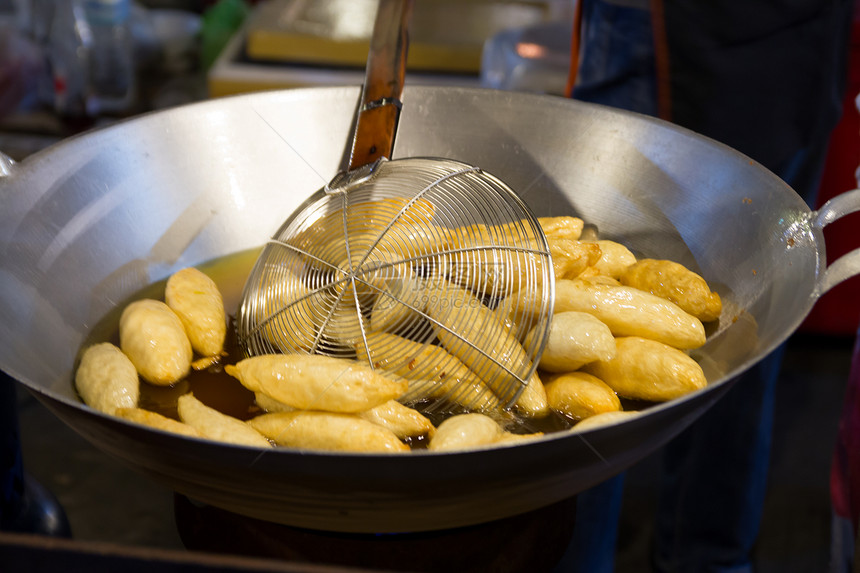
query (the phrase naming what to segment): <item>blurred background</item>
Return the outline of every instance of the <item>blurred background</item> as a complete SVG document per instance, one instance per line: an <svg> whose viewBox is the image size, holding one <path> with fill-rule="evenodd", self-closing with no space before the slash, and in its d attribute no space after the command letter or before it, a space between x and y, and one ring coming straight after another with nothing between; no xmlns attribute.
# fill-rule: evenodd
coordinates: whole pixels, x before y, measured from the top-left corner
<svg viewBox="0 0 860 573"><path fill-rule="evenodd" d="M263 90L361 83L376 3L372 0L0 0L0 152L18 161L78 133L147 112L209 99ZM799 333L790 341L780 385L771 478L757 555L759 572L826 571L830 536L829 466L860 313L857 277L838 286L821 299ZM570 63L570 36L575 0L520 1L420 0L415 7L409 57L409 84L462 85L563 95ZM69 516L73 539L147 548L181 549L183 545L175 526L173 493L109 459L63 425L29 394L18 392L25 470L56 495ZM630 470L626 483L617 561L617 571L647 571L649 536L660 475L659 452ZM843 118L834 135L818 203L855 187L855 170L860 162L860 122L853 97L860 93L860 27L855 21L849 85ZM856 220L849 217L828 227L828 258L834 259L856 245Z"/></svg>
<svg viewBox="0 0 860 573"><path fill-rule="evenodd" d="M209 98L262 90L321 85L361 84L376 5L374 0L0 0L0 150L18 159L58 139L119 118ZM562 94L568 70L573 2L566 0L500 2L435 0L416 3L409 54L410 83L485 86Z"/></svg>

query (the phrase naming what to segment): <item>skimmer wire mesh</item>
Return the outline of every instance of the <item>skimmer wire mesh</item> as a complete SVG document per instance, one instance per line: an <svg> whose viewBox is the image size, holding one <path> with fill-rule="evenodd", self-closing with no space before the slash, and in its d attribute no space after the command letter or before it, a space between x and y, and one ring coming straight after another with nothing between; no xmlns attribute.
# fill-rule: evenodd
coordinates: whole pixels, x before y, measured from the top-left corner
<svg viewBox="0 0 860 573"><path fill-rule="evenodd" d="M282 226L265 247L248 280L236 323L240 344L247 355L304 352L366 361L375 369L408 379L411 387L402 402L428 400L465 406L511 404L534 372L548 333L554 295L552 265L546 240L535 217L515 193L497 178L475 167L451 160L412 158L378 162L359 181L320 190Z"/></svg>

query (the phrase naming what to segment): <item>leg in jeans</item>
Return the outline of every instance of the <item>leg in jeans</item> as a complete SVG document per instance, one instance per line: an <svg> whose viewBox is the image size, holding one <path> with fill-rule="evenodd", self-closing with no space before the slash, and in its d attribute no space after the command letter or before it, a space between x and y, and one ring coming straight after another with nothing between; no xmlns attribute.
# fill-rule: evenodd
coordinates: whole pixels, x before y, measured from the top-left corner
<svg viewBox="0 0 860 573"><path fill-rule="evenodd" d="M783 345L739 378L732 389L684 433L668 445L664 453L665 472L657 513L653 557L655 572L739 573L752 571L752 550L759 532L767 484L776 387L785 346ZM795 152L779 170L783 178L810 203L814 202L826 155L826 140L817 145Z"/></svg>
<svg viewBox="0 0 860 573"><path fill-rule="evenodd" d="M647 0L636 3L626 0L617 4L611 1L583 2L584 39L582 57L577 83L572 95L575 99L602 104L650 115L656 114L656 90L654 73L650 14L647 9ZM575 533L565 555L556 569L557 573L609 573L613 572L624 479L622 474L577 495Z"/></svg>
<svg viewBox="0 0 860 573"><path fill-rule="evenodd" d="M829 134L840 113L828 104L841 102L840 60L845 30L847 3L837 0L813 12L797 7L797 13L772 10L766 2L701 4L669 0L582 0L581 58L573 98L656 115L658 110L668 119L745 152L784 179L811 204L815 198ZM758 534L767 476L776 377L781 363L782 347L741 378L727 396L665 450L666 475L657 519L654 562L660 571L745 571L750 567L750 550ZM802 65L811 66L822 84L796 86L798 75L779 71L787 66L791 71ZM610 508L619 490L607 486L582 493L579 497L600 496ZM795 42L803 17L810 17L802 33L820 43L817 52ZM613 533L618 527L605 516L591 527ZM759 105L755 98L766 98L768 105ZM737 48L752 50L744 55Z"/></svg>
<svg viewBox="0 0 860 573"><path fill-rule="evenodd" d="M782 347L738 379L734 387L686 431L671 442L664 451L664 472L655 526L654 567L656 571L716 573L738 573L751 571L750 556L759 528L767 479L776 381L783 352Z"/></svg>
<svg viewBox="0 0 860 573"><path fill-rule="evenodd" d="M614 573L614 557L616 550L617 532L623 492L624 474L620 474L582 493L577 496L574 532L572 540L558 565L553 569L553 573Z"/></svg>

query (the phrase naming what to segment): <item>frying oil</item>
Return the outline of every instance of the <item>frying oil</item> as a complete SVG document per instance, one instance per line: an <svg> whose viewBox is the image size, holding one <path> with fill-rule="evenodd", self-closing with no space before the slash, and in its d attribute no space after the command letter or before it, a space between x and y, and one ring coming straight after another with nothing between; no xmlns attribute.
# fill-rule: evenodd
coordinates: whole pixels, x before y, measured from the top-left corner
<svg viewBox="0 0 860 573"><path fill-rule="evenodd" d="M238 344L234 320L231 311L237 309L241 299L245 280L260 253L258 248L223 257L195 266L216 283L221 293L228 316L228 325L223 355L218 362L200 370L193 369L185 379L171 386L161 387L141 381L139 407L178 420L177 399L189 391L204 404L225 414L243 420L247 420L263 412L256 404L254 394L225 372L224 365L234 364L244 358ZM99 342L111 342L119 347L119 319L123 309L132 301L148 298L164 301L165 279L146 287L119 305L95 326L82 349ZM574 421L554 412L547 416L536 420L511 415L503 424L507 431L520 434L539 432L549 433L570 428ZM438 409L438 404L427 402L414 405L437 426L453 412ZM425 449L428 441L426 435L406 440L411 449Z"/></svg>
<svg viewBox="0 0 860 573"><path fill-rule="evenodd" d="M224 372L225 364L233 364L242 359L238 344L232 317L229 317L224 354L219 362L201 370L192 370L186 378L173 385L164 387L140 381L139 407L178 420L177 401L180 396L190 391L203 403L225 414L245 420L259 413L254 400L254 394L245 388L235 379ZM228 311L237 307L241 298L245 278L259 255L259 249L253 249L217 259L197 266L198 269L213 279L221 292L225 307ZM163 301L166 279L149 285L119 305L99 322L92 330L82 349L99 342L111 342L119 347L119 319L124 308L133 301L147 298Z"/></svg>

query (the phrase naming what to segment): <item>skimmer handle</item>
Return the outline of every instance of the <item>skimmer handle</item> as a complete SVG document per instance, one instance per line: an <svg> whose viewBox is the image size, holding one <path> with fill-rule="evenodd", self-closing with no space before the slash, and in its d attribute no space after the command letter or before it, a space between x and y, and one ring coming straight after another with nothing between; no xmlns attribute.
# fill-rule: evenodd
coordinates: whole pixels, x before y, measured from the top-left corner
<svg viewBox="0 0 860 573"><path fill-rule="evenodd" d="M380 0L371 40L361 101L356 121L356 125L349 164L349 171L370 164L383 157L390 158L393 147L400 112L402 105L400 99L403 90L408 43L408 25L412 9L412 0Z"/></svg>

